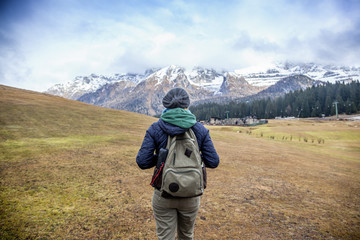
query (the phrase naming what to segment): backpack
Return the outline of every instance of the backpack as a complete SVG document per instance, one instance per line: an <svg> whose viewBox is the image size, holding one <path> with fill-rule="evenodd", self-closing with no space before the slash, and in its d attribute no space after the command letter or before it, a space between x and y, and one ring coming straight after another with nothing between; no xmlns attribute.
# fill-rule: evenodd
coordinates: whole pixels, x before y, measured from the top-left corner
<svg viewBox="0 0 360 240"><path fill-rule="evenodd" d="M202 161L196 137L192 129L188 129L185 133L174 136L168 136L167 146L166 149L160 149L157 165L155 169L151 185L159 189L163 197L193 197L202 195L206 186L206 176L205 167Z"/></svg>

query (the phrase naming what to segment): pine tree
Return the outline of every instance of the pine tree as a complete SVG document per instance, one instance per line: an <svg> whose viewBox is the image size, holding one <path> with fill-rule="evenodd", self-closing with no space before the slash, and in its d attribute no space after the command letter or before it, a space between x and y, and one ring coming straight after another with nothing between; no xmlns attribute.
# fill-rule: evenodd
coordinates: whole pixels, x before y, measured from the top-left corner
<svg viewBox="0 0 360 240"><path fill-rule="evenodd" d="M360 110L360 85L359 81L355 81L348 84L340 83L338 82L334 84L328 83L302 90L288 93L281 97L273 99L261 99L249 102L231 102L227 104L209 103L202 104L190 107L190 110L196 115L198 120L208 120L212 117L225 118L226 116L225 112L229 110L229 117L244 118L250 116L261 118L273 118L278 116L313 117L321 117L322 113L326 116L335 115L335 107L334 102L338 101L338 113L340 114L344 113L349 114L355 113Z"/></svg>

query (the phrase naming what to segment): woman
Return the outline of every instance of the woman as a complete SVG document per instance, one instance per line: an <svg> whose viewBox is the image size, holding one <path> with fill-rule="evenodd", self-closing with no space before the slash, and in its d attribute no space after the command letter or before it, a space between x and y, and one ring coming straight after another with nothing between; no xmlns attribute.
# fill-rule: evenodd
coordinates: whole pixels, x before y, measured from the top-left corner
<svg viewBox="0 0 360 240"><path fill-rule="evenodd" d="M161 148L166 148L168 135L172 136L182 134L191 128L196 136L203 161L206 167L211 168L216 168L219 163L219 157L214 147L208 131L204 126L196 121L196 117L187 109L190 104L189 94L182 88L174 88L169 91L163 99L163 104L165 108L159 120L151 125L145 135L141 148L138 153L136 160L138 166L142 169L152 168L156 165L159 152ZM200 196L188 198L166 198L162 197L160 191L155 188L152 203L154 215L156 222L156 228L158 239L175 239L175 233L177 228L178 235L178 239L193 239L195 219L200 205Z"/></svg>

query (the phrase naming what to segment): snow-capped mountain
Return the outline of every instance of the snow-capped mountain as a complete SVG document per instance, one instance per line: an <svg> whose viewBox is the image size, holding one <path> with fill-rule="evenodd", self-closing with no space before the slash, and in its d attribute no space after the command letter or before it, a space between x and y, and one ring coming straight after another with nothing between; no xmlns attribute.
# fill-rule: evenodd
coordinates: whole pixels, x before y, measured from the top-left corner
<svg viewBox="0 0 360 240"><path fill-rule="evenodd" d="M192 71L187 73L189 80L192 84L205 89L209 91L214 92L215 95L219 94L220 88L224 81L224 75L216 72L214 69L208 69L200 67L195 67Z"/></svg>
<svg viewBox="0 0 360 240"><path fill-rule="evenodd" d="M251 96L253 99L255 98L274 97L282 95L291 91L295 91L297 90L304 89L303 90L314 85L317 85L322 83L321 81L317 81L312 79L307 76L303 75L293 75L284 78L278 81L273 85L261 91L256 94Z"/></svg>
<svg viewBox="0 0 360 240"><path fill-rule="evenodd" d="M215 93L199 86L202 84L193 84L186 73L184 68L175 66L174 65L161 69L149 75L137 84L132 87L126 88L119 87L119 84L107 84L100 88L95 92L86 94L79 98L80 101L111 108L120 109L137 112L149 115L155 115L161 112L164 108L162 105L162 99L169 90L175 87L179 87L186 88L190 96L192 102L203 99L207 99L214 95Z"/></svg>
<svg viewBox="0 0 360 240"><path fill-rule="evenodd" d="M58 84L48 90L48 93L105 107L120 109L151 115L159 114L163 110L162 99L169 90L174 87L181 87L187 90L191 98L192 104L211 101L221 102L246 98L266 96L277 96L287 92L306 88L318 83L319 81L328 82L360 80L360 68L353 68L329 66L324 66L313 64L297 64L285 63L283 64L276 64L262 68L243 69L220 73L213 69L196 67L188 71L185 68L173 65L159 69L146 70L144 74L117 74L110 76L97 75L93 74L87 77L76 77L73 81L66 84Z"/></svg>
<svg viewBox="0 0 360 240"><path fill-rule="evenodd" d="M115 74L111 76L107 76L92 74L89 76L78 76L72 81L65 84L57 84L47 90L46 93L47 93L67 98L71 99L76 100L85 94L94 92L107 84L117 83L122 81L127 83L129 85L138 83L144 79L147 75L152 74L154 70L147 70L144 75L128 73L129 74Z"/></svg>
<svg viewBox="0 0 360 240"><path fill-rule="evenodd" d="M235 69L235 73L243 76L251 85L258 86L264 86L268 87L274 84L278 81L286 77L294 75L304 75L309 77L314 80L326 82L334 83L338 81L343 81L347 82L349 81L360 80L360 67L342 67L330 65L320 65L313 63L308 63L296 64L287 62L285 63L279 63L273 64L269 66L257 67L253 67L236 70Z"/></svg>

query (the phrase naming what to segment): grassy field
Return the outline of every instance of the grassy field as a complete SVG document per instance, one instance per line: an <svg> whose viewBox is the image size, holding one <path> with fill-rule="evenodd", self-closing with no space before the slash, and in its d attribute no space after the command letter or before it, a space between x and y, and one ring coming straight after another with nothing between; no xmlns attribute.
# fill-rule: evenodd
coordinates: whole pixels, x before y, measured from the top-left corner
<svg viewBox="0 0 360 240"><path fill-rule="evenodd" d="M138 114L102 108L43 94L0 86L0 239L156 239L155 224L151 207L152 188L149 184L153 169L143 171L136 166L135 158L146 130L157 119ZM360 239L360 122L300 120L270 120L269 124L250 128L208 126L216 148L222 160L218 168L208 170L208 188L203 196L195 231L196 239Z"/></svg>

